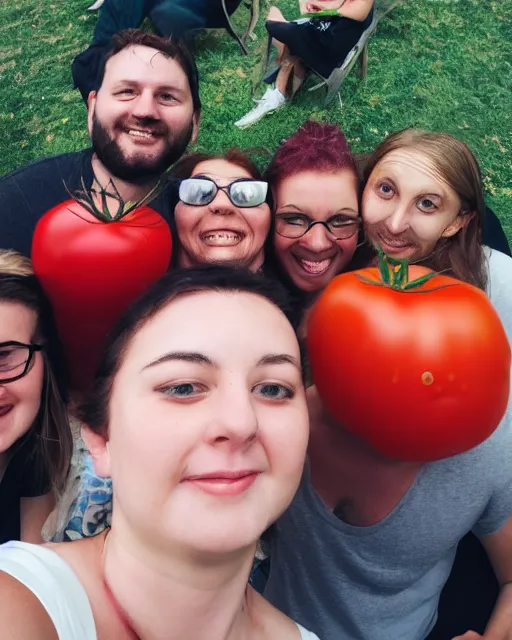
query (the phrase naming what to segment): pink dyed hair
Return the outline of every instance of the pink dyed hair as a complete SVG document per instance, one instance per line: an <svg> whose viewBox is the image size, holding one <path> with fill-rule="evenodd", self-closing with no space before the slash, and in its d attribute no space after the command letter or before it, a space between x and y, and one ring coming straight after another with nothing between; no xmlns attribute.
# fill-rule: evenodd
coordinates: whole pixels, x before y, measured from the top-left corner
<svg viewBox="0 0 512 640"><path fill-rule="evenodd" d="M341 129L335 124L317 122L309 120L302 125L299 129L278 148L264 174L264 179L273 187L287 177L305 171L315 171L323 173L331 173L347 169L353 172L357 179L357 171L354 159L348 143Z"/></svg>

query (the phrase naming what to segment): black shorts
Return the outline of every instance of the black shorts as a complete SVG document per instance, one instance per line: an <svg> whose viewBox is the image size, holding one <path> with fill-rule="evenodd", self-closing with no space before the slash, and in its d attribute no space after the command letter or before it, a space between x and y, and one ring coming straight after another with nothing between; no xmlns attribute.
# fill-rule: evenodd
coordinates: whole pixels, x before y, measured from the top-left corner
<svg viewBox="0 0 512 640"><path fill-rule="evenodd" d="M299 58L306 66L325 78L329 76L335 68L339 66L359 40L362 34L371 23L373 15L373 10L365 21L361 22L345 18L334 18L331 25L328 29L322 30L318 27L319 20L312 20L305 23L266 21L266 27L270 36L287 46L291 54Z"/></svg>

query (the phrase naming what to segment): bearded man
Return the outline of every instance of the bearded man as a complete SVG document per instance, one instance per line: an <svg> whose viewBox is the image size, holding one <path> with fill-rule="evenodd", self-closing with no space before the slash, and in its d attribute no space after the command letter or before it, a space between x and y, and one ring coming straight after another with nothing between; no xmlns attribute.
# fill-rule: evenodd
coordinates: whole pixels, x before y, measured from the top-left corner
<svg viewBox="0 0 512 640"><path fill-rule="evenodd" d="M92 147L84 150L43 159L0 178L0 194L2 205L0 220L0 248L13 249L30 257L32 237L37 222L49 209L70 198L73 193L85 186L86 190L117 192L124 202L141 200L150 194L166 170L182 156L190 142L196 139L201 109L197 69L192 56L183 44L138 29L122 31L114 37L98 81L98 88L90 92L88 98L88 128ZM174 198L170 192L174 188L170 185L151 201L151 207L158 211L172 227ZM115 202L112 210L118 210Z"/></svg>

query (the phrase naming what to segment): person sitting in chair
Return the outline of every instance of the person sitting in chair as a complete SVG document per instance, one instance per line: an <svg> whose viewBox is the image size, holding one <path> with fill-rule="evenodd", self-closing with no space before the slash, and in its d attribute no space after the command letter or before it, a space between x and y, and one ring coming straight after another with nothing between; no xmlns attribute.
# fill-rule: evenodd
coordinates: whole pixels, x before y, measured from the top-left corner
<svg viewBox="0 0 512 640"><path fill-rule="evenodd" d="M276 84L269 88L258 102L257 106L234 124L240 128L246 128L257 122L266 115L284 106L287 100L293 98L310 69L325 79L341 64L373 20L373 0L300 0L301 13L305 14L304 18L294 21L287 21L279 9L273 5L270 9L265 27L278 50L277 60L278 67L271 78Z"/></svg>
<svg viewBox="0 0 512 640"><path fill-rule="evenodd" d="M159 37L179 39L189 45L196 35L204 29L226 28L230 34L238 40L238 36L234 31L229 18L241 4L241 0L110 0L102 5L94 4L89 9L102 7L94 32L91 44L74 58L72 65L72 73L74 85L81 93L83 100L87 103L89 93L95 89L100 76L110 47L110 43L115 34L128 29L139 29L147 18L151 23L152 29Z"/></svg>

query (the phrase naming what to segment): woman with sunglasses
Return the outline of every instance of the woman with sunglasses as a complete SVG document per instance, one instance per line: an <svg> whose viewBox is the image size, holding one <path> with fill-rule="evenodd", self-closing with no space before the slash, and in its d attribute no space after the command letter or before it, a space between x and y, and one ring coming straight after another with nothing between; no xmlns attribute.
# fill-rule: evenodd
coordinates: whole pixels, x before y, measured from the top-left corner
<svg viewBox="0 0 512 640"><path fill-rule="evenodd" d="M12 251L0 251L0 541L17 540L38 543L42 542L41 530L54 506L56 494L63 488L69 467L73 443L64 403L63 369L49 306L33 274L29 260Z"/></svg>
<svg viewBox="0 0 512 640"><path fill-rule="evenodd" d="M359 215L358 198L358 179L354 160L345 137L337 125L308 121L279 147L264 175L272 191L275 215L272 242L275 255L283 277L306 301L325 288L332 278L346 269L356 249L361 220Z"/></svg>
<svg viewBox="0 0 512 640"><path fill-rule="evenodd" d="M177 262L180 267L192 267L207 263L231 263L256 271L262 268L264 261L264 246L271 222L268 188L255 164L240 150L234 149L220 156L197 153L187 155L173 168L172 177L180 180L179 201L175 209L175 218L179 243Z"/></svg>

